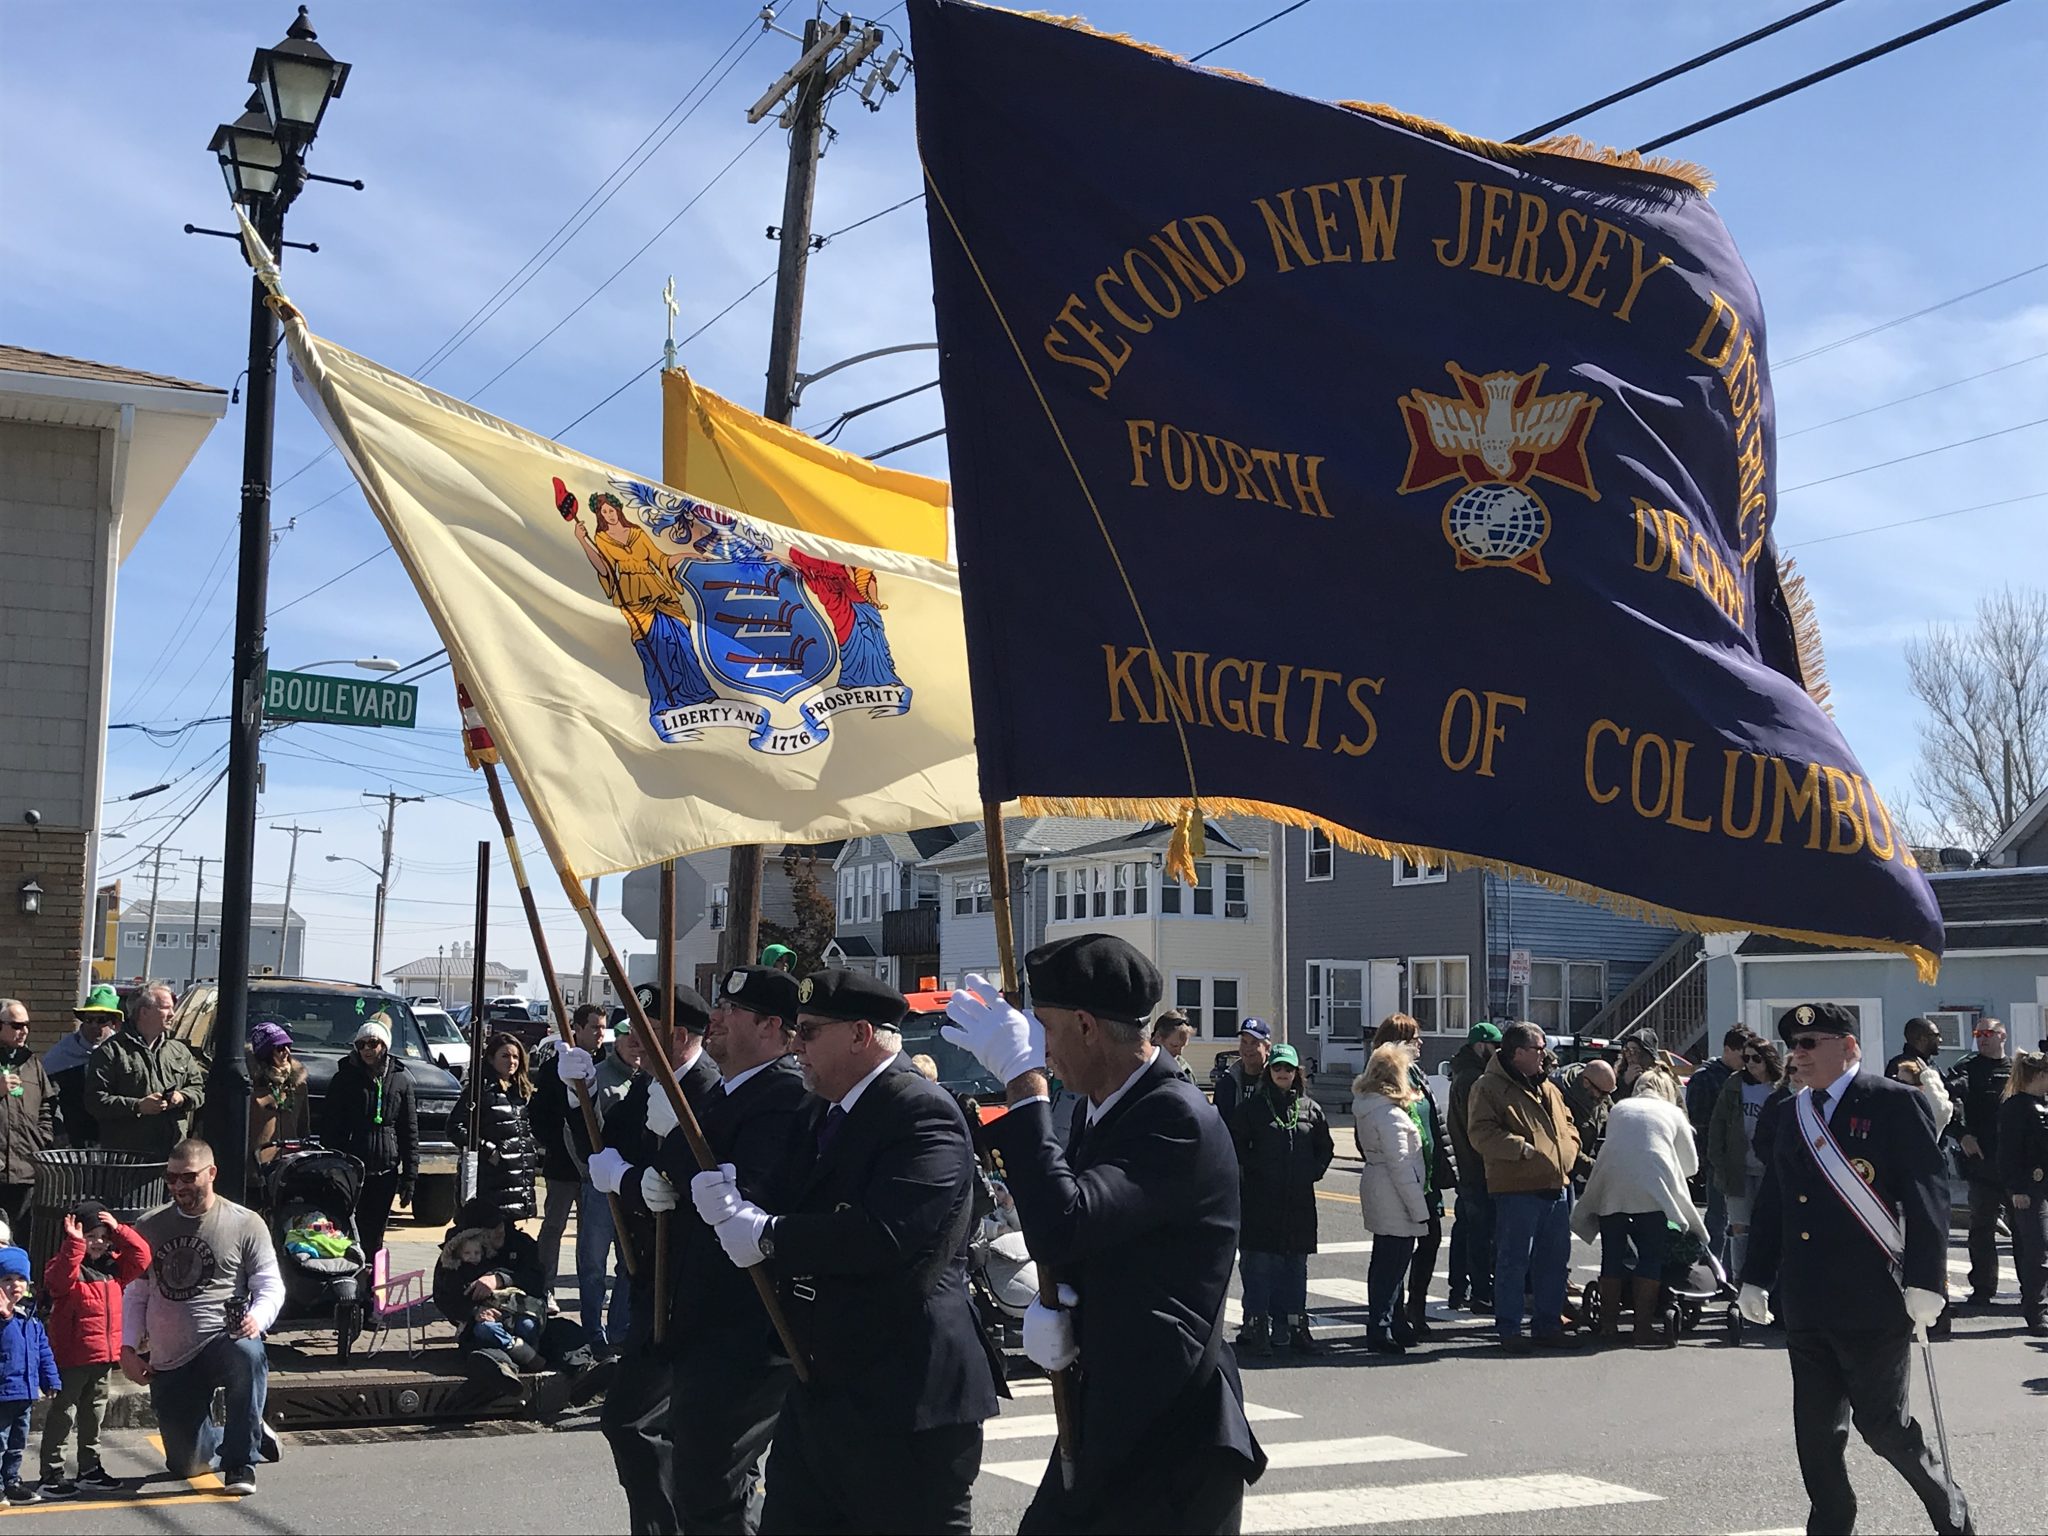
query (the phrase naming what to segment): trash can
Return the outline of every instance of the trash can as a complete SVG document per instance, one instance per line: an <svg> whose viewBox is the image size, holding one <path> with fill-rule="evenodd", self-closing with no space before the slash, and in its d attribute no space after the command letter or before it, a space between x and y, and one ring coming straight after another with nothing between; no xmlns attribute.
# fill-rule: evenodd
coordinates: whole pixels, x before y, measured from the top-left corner
<svg viewBox="0 0 2048 1536"><path fill-rule="evenodd" d="M167 1202L164 1162L160 1155L99 1148L41 1150L31 1155L36 1171L28 1248L37 1271L56 1251L61 1240L64 1217L75 1202L88 1197L99 1199L116 1219L126 1223ZM22 1243L23 1234L15 1234L15 1243Z"/></svg>

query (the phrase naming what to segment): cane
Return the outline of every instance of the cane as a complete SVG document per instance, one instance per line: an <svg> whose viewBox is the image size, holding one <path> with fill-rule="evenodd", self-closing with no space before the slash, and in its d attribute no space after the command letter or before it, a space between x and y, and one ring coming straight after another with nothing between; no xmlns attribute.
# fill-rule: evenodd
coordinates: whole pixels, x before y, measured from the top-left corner
<svg viewBox="0 0 2048 1536"><path fill-rule="evenodd" d="M1934 1422L1944 1478L1953 1486L1954 1470L1937 1387L1931 1344L1925 1324L1915 1324L1915 1336L1921 1349L1932 1417Z"/></svg>

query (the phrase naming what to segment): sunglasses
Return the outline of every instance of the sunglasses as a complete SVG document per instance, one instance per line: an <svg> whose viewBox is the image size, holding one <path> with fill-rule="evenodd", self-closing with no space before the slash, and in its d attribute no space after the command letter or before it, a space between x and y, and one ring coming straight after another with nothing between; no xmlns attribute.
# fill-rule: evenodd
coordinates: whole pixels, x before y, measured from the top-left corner
<svg viewBox="0 0 2048 1536"><path fill-rule="evenodd" d="M172 1170L166 1172L165 1178L168 1185L177 1185L192 1184L198 1182L201 1173L197 1171L185 1172Z"/></svg>
<svg viewBox="0 0 2048 1536"><path fill-rule="evenodd" d="M1742 1060L1747 1064L1761 1064L1767 1059L1760 1054L1745 1052L1742 1056Z"/></svg>
<svg viewBox="0 0 2048 1536"><path fill-rule="evenodd" d="M0 1021L0 1028L25 1030L30 1027L29 1021L25 1019L21 1020L6 1019Z"/></svg>
<svg viewBox="0 0 2048 1536"><path fill-rule="evenodd" d="M795 1035L807 1044L825 1029L833 1025L851 1023L856 1021L840 1019L825 1019L799 1022L795 1027Z"/></svg>
<svg viewBox="0 0 2048 1536"><path fill-rule="evenodd" d="M1794 1038L1790 1041L1791 1048L1795 1051L1811 1052L1827 1041L1843 1038L1838 1036L1824 1036L1802 1035Z"/></svg>

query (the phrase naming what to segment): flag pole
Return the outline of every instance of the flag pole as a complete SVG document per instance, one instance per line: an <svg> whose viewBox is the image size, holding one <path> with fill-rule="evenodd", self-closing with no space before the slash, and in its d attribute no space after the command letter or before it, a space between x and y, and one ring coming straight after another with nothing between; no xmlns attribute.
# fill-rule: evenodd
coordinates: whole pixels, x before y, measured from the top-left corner
<svg viewBox="0 0 2048 1536"><path fill-rule="evenodd" d="M485 763L483 767L489 797L507 853L544 980L558 1035L564 1045L573 1045L573 1034L537 905L533 896L495 764ZM593 1154L603 1148L601 1126L587 1083L577 1080L577 1096ZM615 1230L622 1234L627 1230L623 1211L616 1194L607 1195ZM629 1275L637 1273L637 1263L629 1243L619 1242L621 1261Z"/></svg>
<svg viewBox="0 0 2048 1536"><path fill-rule="evenodd" d="M664 1041L673 1041L675 1025L675 985L676 863L671 858L659 866L659 936L658 974L663 1013ZM663 1211L655 1215L655 1266L654 1287L656 1296L666 1298L669 1286L668 1244L671 1212ZM652 1338L657 1345L666 1342L667 1306L657 1306L652 1322Z"/></svg>
<svg viewBox="0 0 2048 1536"><path fill-rule="evenodd" d="M984 802L984 830L1003 994L1015 1005L1021 997L1011 906L1006 840L1000 803ZM1073 1379L1070 1367L1048 1373L1056 1424L1058 1455L1063 1486L1070 1491L1074 1485L1077 1470L1078 1444L1071 1398ZM1040 1304L1049 1308L1058 1308L1057 1281L1048 1265L1037 1264Z"/></svg>
<svg viewBox="0 0 2048 1536"><path fill-rule="evenodd" d="M716 1171L717 1161L698 1120L682 1092L667 1052L667 1042L659 1037L646 1010L628 980L624 966L576 874L558 865L556 871L574 911L590 936L602 964L629 1013L631 1028L641 1036L650 1075L668 1100L693 1155L702 1171ZM766 1269L758 1264L747 1268L799 1382L810 1382L810 1370Z"/></svg>

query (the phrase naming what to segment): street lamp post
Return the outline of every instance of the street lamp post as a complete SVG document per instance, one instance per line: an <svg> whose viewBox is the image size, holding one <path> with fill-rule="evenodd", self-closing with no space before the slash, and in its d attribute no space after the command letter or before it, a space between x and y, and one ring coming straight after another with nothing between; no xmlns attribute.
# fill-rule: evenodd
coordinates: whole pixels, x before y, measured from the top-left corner
<svg viewBox="0 0 2048 1536"><path fill-rule="evenodd" d="M348 856L326 855L326 862L348 862L363 868L377 878L372 949L372 986L381 985L381 958L386 907L386 876L376 867L362 860Z"/></svg>
<svg viewBox="0 0 2048 1536"><path fill-rule="evenodd" d="M231 707L217 1006L207 1098L211 1136L217 1149L220 1193L237 1202L244 1200L248 1158L248 1111L252 1090L246 1057L249 954L264 672L273 434L279 323L260 278L252 278L238 580ZM256 51L248 81L257 88L242 116L218 128L208 146L217 156L232 199L245 210L274 258L282 259L284 214L310 177L303 160L330 100L341 94L350 68L320 48L303 6L280 45Z"/></svg>

